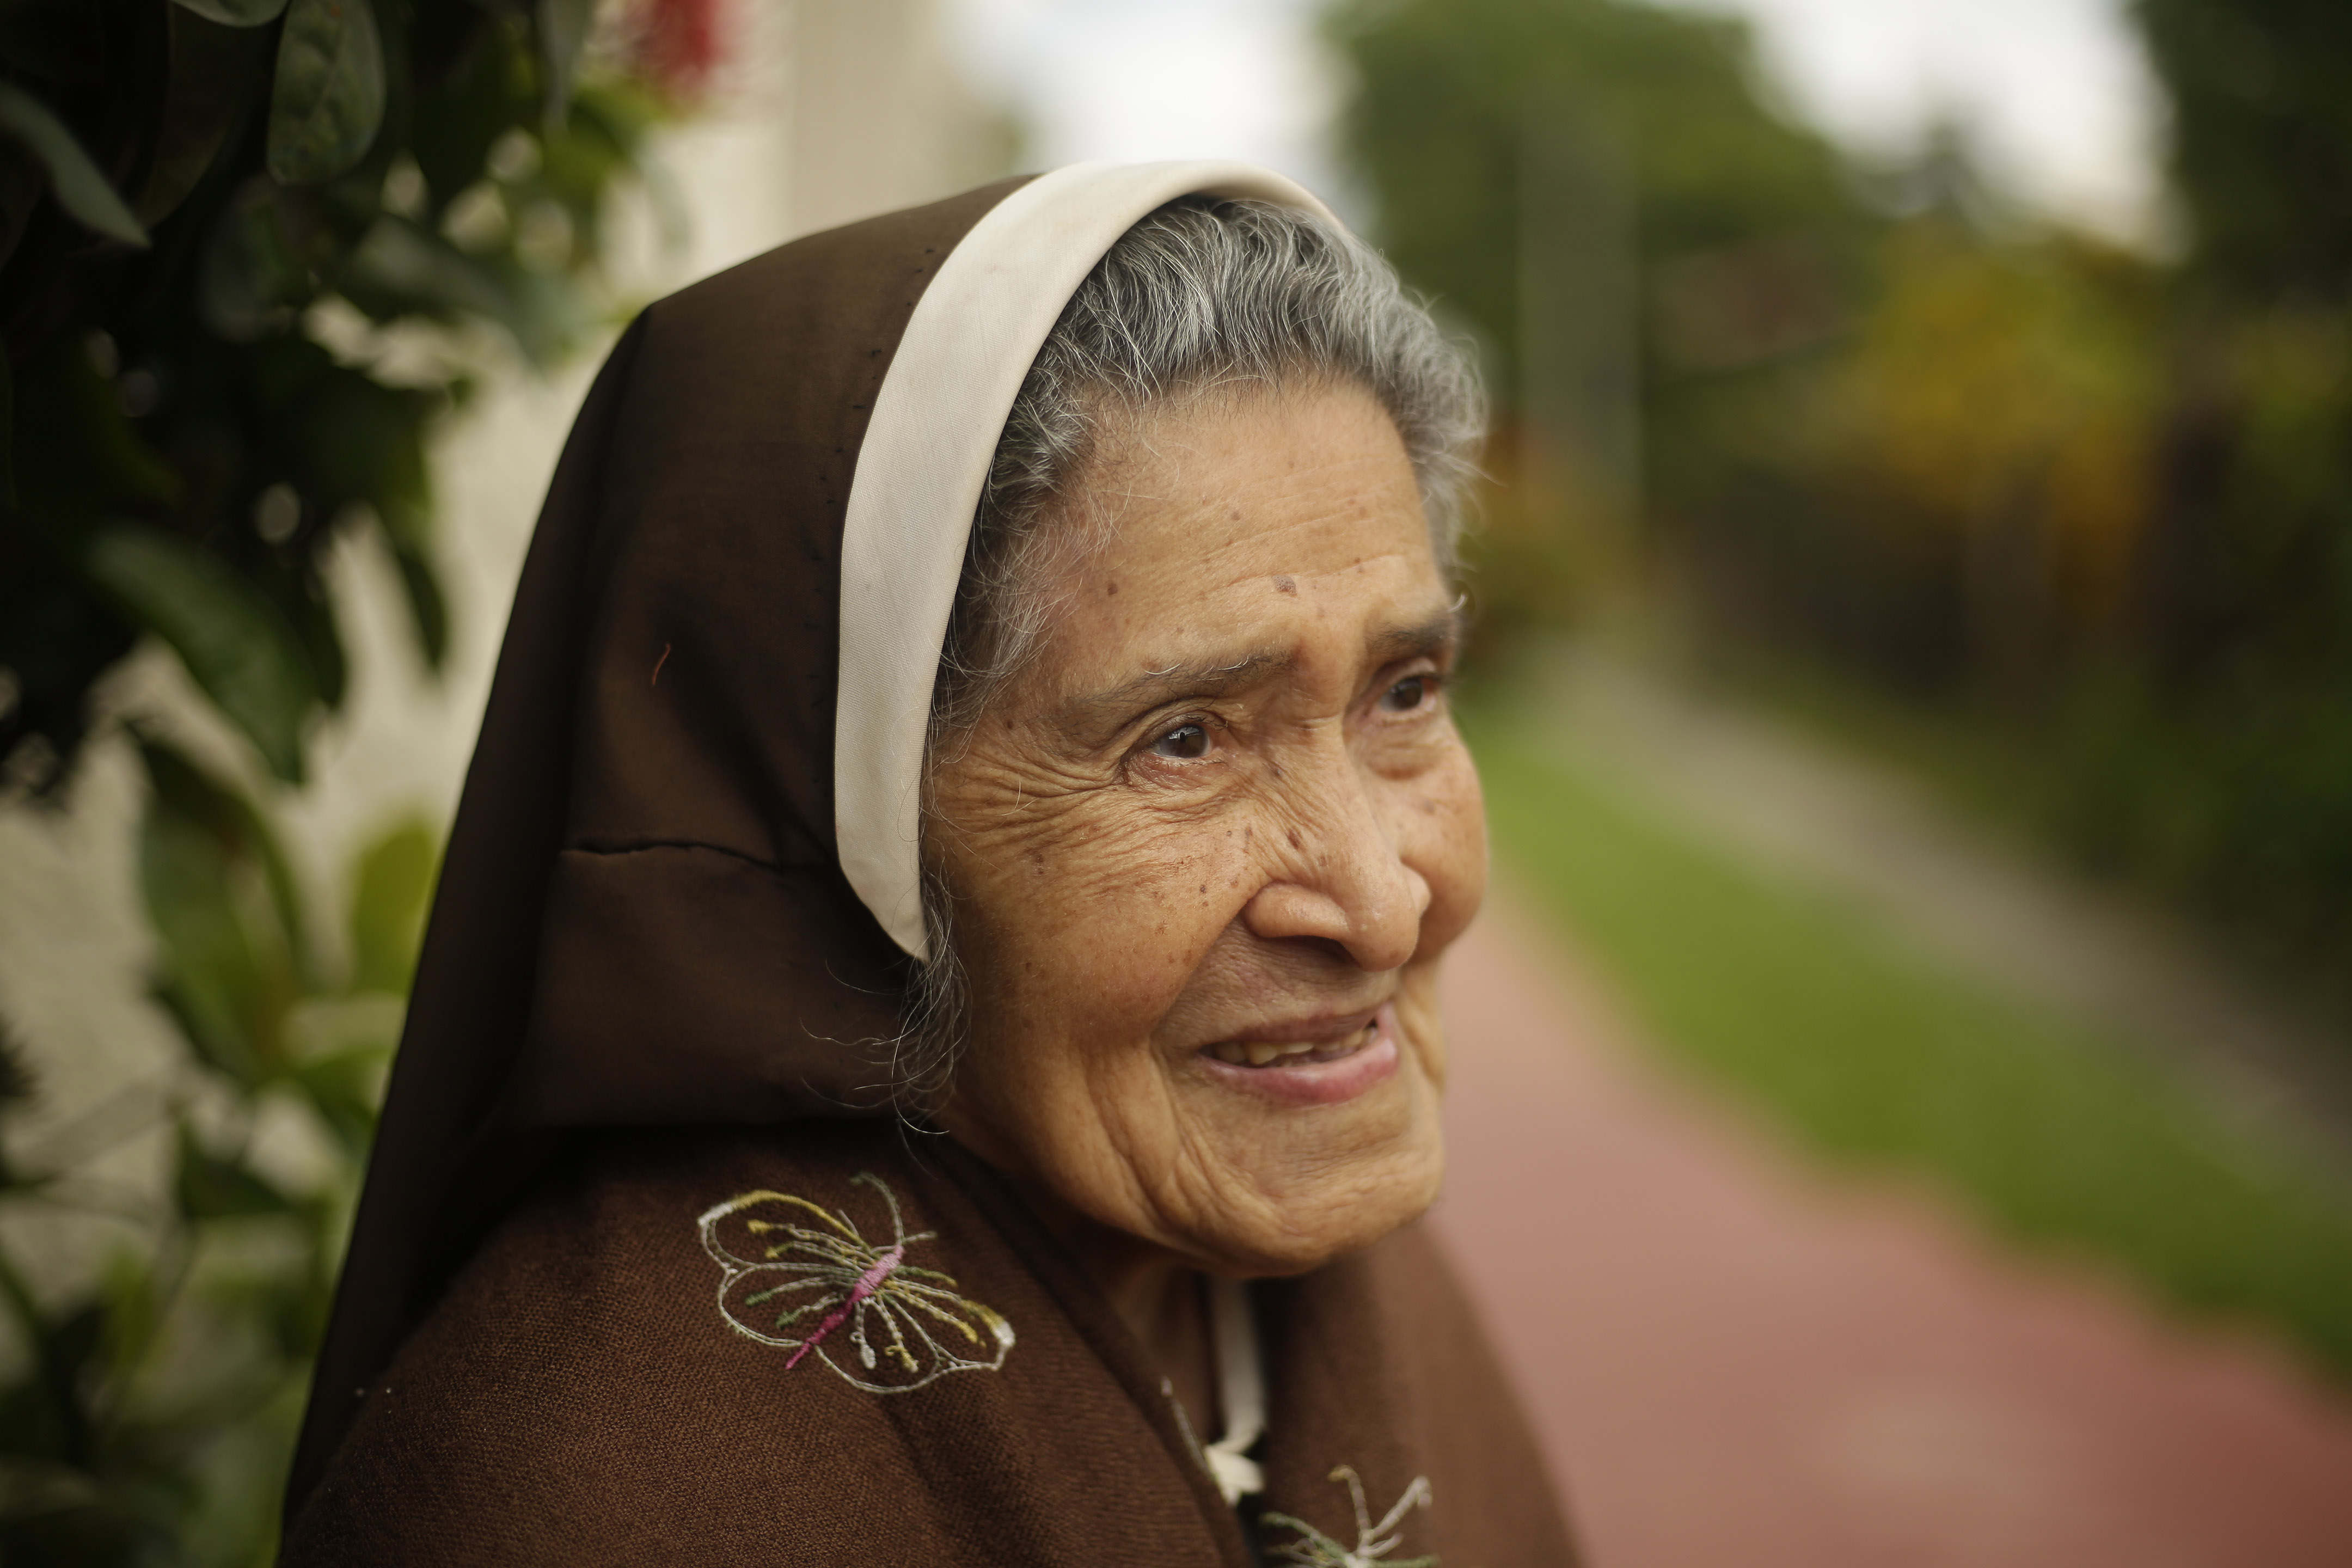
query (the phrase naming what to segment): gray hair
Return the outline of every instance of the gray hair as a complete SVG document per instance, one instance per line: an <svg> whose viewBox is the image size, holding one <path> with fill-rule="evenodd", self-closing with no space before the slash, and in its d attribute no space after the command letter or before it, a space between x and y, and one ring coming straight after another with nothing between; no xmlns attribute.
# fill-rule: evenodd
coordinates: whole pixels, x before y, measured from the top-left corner
<svg viewBox="0 0 2352 1568"><path fill-rule="evenodd" d="M977 511L934 692L926 774L937 766L945 742L971 726L1036 654L1055 612L1051 586L1065 567L1104 542L1100 531L1065 525L1059 502L1083 476L1106 428L1197 397L1343 384L1368 390L1392 418L1416 475L1439 567L1450 576L1486 412L1474 362L1402 288L1391 268L1364 242L1308 213L1268 203L1191 196L1165 205L1129 228L1095 267L1067 304L1028 373L1005 425ZM951 938L950 892L927 865L922 902L932 962L919 966L910 990L907 1032L895 1044L899 1090L919 1104L944 1090L963 1037L968 992Z"/></svg>

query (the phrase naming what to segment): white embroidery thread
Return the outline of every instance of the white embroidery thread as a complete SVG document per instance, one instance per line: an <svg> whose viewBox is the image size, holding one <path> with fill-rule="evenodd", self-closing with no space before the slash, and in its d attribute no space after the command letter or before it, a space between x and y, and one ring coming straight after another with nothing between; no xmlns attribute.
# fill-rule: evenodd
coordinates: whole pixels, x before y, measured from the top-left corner
<svg viewBox="0 0 2352 1568"><path fill-rule="evenodd" d="M1351 1466L1335 1467L1328 1479L1345 1483L1350 1494L1358 1536L1352 1550L1303 1521L1287 1514L1269 1510L1260 1517L1263 1529L1289 1529L1300 1539L1271 1547L1268 1560L1315 1568L1439 1568L1439 1559L1433 1556L1387 1561L1402 1542L1401 1521L1410 1508L1430 1506L1432 1489L1426 1477L1417 1477L1377 1524L1371 1521L1362 1481Z"/></svg>
<svg viewBox="0 0 2352 1568"><path fill-rule="evenodd" d="M870 1393L908 1393L953 1371L999 1370L1016 1339L1011 1324L991 1308L961 1296L954 1278L906 1261L911 1245L937 1238L936 1231L908 1236L895 1195L881 1179L862 1171L851 1180L879 1194L889 1213L891 1241L884 1247L867 1242L845 1210L829 1211L804 1198L764 1189L742 1194L705 1210L697 1223L704 1248L723 1271L716 1297L721 1314L733 1331L760 1343L792 1350L788 1371L812 1352L852 1385ZM843 1327L855 1355L836 1355L844 1342L832 1336Z"/></svg>

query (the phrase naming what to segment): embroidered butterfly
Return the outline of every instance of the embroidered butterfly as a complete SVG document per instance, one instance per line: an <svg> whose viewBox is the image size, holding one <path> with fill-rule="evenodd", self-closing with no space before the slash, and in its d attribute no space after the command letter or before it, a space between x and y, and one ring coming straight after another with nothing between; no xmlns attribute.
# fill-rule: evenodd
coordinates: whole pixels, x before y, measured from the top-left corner
<svg viewBox="0 0 2352 1568"><path fill-rule="evenodd" d="M1376 1525L1370 1521L1364 1486L1353 1468L1342 1464L1330 1473L1329 1480L1346 1483L1350 1494L1357 1528L1357 1542L1352 1551L1300 1519L1271 1510L1260 1516L1261 1528L1293 1530L1299 1539L1272 1547L1268 1561L1323 1568L1438 1568L1439 1558L1432 1556L1388 1561L1388 1556L1401 1542L1400 1521L1411 1507L1429 1507L1432 1492L1426 1477L1416 1478Z"/></svg>
<svg viewBox="0 0 2352 1568"><path fill-rule="evenodd" d="M859 1390L879 1393L911 1391L951 1371L999 1369L1016 1339L1012 1326L993 1310L958 1295L954 1278L906 1261L911 1245L936 1238L936 1231L908 1236L895 1194L878 1177L861 1172L851 1182L877 1192L889 1214L890 1239L886 1247L868 1242L845 1211L832 1212L799 1196L766 1190L746 1193L712 1206L698 1218L702 1246L722 1269L717 1302L731 1328L758 1342L793 1350L785 1369L793 1369L812 1352Z"/></svg>

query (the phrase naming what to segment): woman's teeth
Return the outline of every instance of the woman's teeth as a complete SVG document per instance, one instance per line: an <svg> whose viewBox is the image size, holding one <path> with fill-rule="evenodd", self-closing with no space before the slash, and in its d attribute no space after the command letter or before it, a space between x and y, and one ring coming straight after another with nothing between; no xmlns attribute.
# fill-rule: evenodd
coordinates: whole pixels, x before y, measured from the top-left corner
<svg viewBox="0 0 2352 1568"><path fill-rule="evenodd" d="M1208 1047L1208 1054L1231 1065L1262 1068L1303 1058L1317 1061L1328 1061L1347 1056L1369 1042L1374 1026L1368 1026L1337 1040L1322 1042L1219 1042Z"/></svg>

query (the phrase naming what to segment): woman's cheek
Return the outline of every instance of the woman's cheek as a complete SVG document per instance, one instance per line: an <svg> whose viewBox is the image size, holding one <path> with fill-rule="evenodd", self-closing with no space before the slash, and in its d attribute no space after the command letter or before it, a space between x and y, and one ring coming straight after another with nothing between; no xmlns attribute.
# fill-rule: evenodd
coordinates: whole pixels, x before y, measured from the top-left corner
<svg viewBox="0 0 2352 1568"><path fill-rule="evenodd" d="M1433 1089L1442 1094L1446 1081L1449 1057L1436 985L1437 966L1433 963L1417 962L1403 973L1397 1005L1401 1026L1415 1058Z"/></svg>
<svg viewBox="0 0 2352 1568"><path fill-rule="evenodd" d="M1087 997L1087 1006L1102 1021L1147 1026L1166 1011L1204 958L1239 905L1230 865L1221 863L1215 837L1130 821L1100 824L1064 847L1052 876L1005 888L994 922L1021 944L1024 963L1083 979L1064 991Z"/></svg>
<svg viewBox="0 0 2352 1568"><path fill-rule="evenodd" d="M1473 763L1457 742L1450 757L1421 776L1402 784L1402 854L1429 887L1430 905L1423 917L1420 957L1433 958L1467 928L1483 902L1487 879L1488 858L1483 795Z"/></svg>

